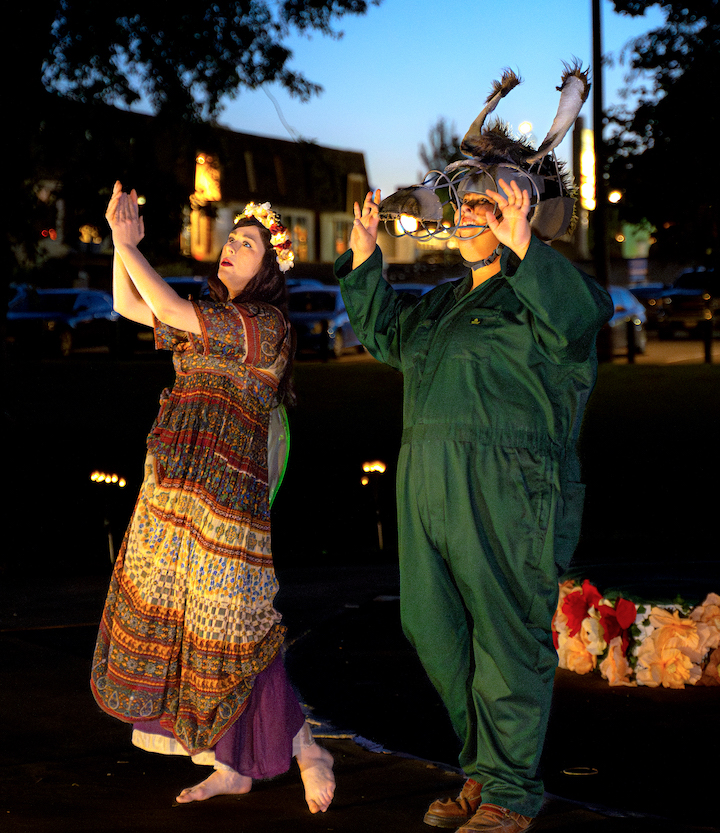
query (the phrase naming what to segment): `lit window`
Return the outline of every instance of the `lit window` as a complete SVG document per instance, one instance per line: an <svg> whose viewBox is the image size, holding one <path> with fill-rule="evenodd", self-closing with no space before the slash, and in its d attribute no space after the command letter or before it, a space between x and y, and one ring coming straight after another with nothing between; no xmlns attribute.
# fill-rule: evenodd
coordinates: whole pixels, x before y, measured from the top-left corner
<svg viewBox="0 0 720 833"><path fill-rule="evenodd" d="M344 220L337 220L333 222L333 237L335 253L338 256L344 253L349 247L350 236L352 228L352 223Z"/></svg>
<svg viewBox="0 0 720 833"><path fill-rule="evenodd" d="M294 217L290 229L292 237L293 250L295 255L295 259L300 262L307 262L309 259L309 253L307 219L304 217Z"/></svg>
<svg viewBox="0 0 720 833"><path fill-rule="evenodd" d="M221 200L220 173L216 160L211 156L204 154L199 154L196 159L195 182L195 198L199 204L204 204L208 202L217 202Z"/></svg>

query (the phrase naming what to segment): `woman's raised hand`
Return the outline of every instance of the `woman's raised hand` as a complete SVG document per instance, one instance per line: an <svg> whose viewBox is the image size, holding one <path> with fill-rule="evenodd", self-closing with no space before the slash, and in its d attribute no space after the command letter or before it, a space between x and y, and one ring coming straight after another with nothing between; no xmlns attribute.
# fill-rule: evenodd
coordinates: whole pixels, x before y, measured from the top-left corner
<svg viewBox="0 0 720 833"><path fill-rule="evenodd" d="M374 192L368 192L365 198L362 209L356 201L354 205L354 221L350 239L350 247L353 252L353 268L356 268L373 254L376 246L379 220L379 206L381 199L381 194L379 189Z"/></svg>
<svg viewBox="0 0 720 833"><path fill-rule="evenodd" d="M139 214L138 197L134 188L129 194L123 193L121 184L118 180L114 186L112 195L105 215L112 232L113 242L116 246L123 245L137 246L144 236L144 220Z"/></svg>

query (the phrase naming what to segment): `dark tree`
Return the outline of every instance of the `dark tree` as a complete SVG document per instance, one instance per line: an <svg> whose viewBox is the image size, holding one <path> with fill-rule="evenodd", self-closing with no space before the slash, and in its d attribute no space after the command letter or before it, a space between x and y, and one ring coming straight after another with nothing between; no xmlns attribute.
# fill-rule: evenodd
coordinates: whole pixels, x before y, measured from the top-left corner
<svg viewBox="0 0 720 833"><path fill-rule="evenodd" d="M305 101L322 88L287 66L293 55L284 43L291 31L308 32L317 31L325 35L338 36L332 26L334 19L349 13L363 14L370 3L360 0L239 0L232 2L192 2L185 0L170 2L102 4L88 0L62 0L58 3L52 28L52 51L44 63L44 83L77 100L132 104L143 94L157 113L166 110L211 120L221 108L221 98L235 95L240 88L255 88L266 82L276 82Z"/></svg>
<svg viewBox="0 0 720 833"><path fill-rule="evenodd" d="M362 14L381 0L246 0L207 2L182 0L135 3L100 3L87 0L37 0L33 3L14 2L4 12L6 39L6 75L3 97L10 124L6 192L14 206L6 231L10 241L7 275L16 268L14 253L24 251L32 260L37 216L48 206L37 203L37 181L62 179L62 197L95 213L107 199L113 171L143 175L142 187L156 190L158 211L174 229L182 201L187 200L187 183L169 182L166 169L161 177L146 152L161 139L166 153L182 158L194 153L199 132L220 113L223 98L235 96L240 90L275 81L303 100L321 91L320 86L289 67L293 55L286 45L291 32L339 37L335 22L346 14ZM152 125L140 125L128 135L117 135L111 105L128 106L144 98L157 116Z"/></svg>
<svg viewBox="0 0 720 833"><path fill-rule="evenodd" d="M624 218L634 223L645 217L657 228L655 254L685 262L708 263L717 258L718 230L718 183L717 166L708 152L714 145L719 131L715 89L720 72L720 17L717 0L685 0L681 2L648 2L644 0L613 0L617 12L637 16L653 5L660 6L665 15L665 24L631 42L625 48L630 58L627 92L637 98L635 110L617 106L609 112L609 184L625 191L620 210Z"/></svg>
<svg viewBox="0 0 720 833"><path fill-rule="evenodd" d="M455 125L450 126L443 117L439 117L436 123L431 127L427 145L423 144L419 146L419 155L424 167L420 179L430 170L442 170L452 162L464 158L460 150L461 137L457 135Z"/></svg>

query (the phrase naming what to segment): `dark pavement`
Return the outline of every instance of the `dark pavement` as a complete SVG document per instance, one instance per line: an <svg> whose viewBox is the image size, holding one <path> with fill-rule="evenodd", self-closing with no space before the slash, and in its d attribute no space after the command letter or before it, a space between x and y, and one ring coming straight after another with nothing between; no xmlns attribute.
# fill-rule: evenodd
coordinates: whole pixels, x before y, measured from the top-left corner
<svg viewBox="0 0 720 833"><path fill-rule="evenodd" d="M434 830L421 822L427 805L437 797L456 793L463 780L452 767L455 745L444 714L400 630L396 566L386 563L282 569L279 603L289 628L288 668L321 738L336 759L337 796L329 812L314 817L307 810L297 769L271 782L257 784L249 795L180 806L172 800L182 787L201 781L207 771L188 760L148 754L131 746L129 728L101 712L92 699L88 683L90 659L107 580L101 575L28 585L4 582L0 594L0 724L4 729L0 754L0 829L6 833L84 831L162 831L231 830L236 832L317 831L417 833ZM600 679L558 672L550 731L543 760L548 797L534 828L538 831L681 833L716 829L719 738L718 689L699 688L683 690L611 689Z"/></svg>
<svg viewBox="0 0 720 833"><path fill-rule="evenodd" d="M6 385L12 407L6 422L6 467L12 477L6 502L5 549L0 560L0 827L1 833L228 830L237 833L292 831L430 833L422 821L426 806L439 796L456 794L463 780L453 768L457 746L445 713L400 629L397 568L391 557L361 551L375 529L353 488L359 459L392 459L400 397L397 379L362 358L326 365L300 364L296 373L302 404L295 418L295 448L278 504L282 519L273 532L281 589L277 603L289 628L287 667L320 737L336 758L337 794L328 814L310 815L296 770L245 795L180 806L173 802L180 789L202 780L206 771L186 759L148 754L131 746L129 728L101 712L90 694L88 669L109 575L105 516L121 535L132 507L132 495L105 505L85 482L95 468L139 474L143 440L155 414L157 394L171 377L169 361L124 363L91 356L72 362L27 363L11 367ZM604 367L585 429L585 464L593 498L588 504L585 563L609 562L609 577L649 598L690 589L698 595L720 588L717 542L717 462L711 451L720 411L718 368L683 367L703 360L699 344L652 343L646 359L653 367ZM720 829L720 688L681 689L611 688L598 677L558 672L550 726L542 763L548 797L534 830L592 833L690 833ZM344 436L355 439L350 454ZM393 528L388 514L386 540Z"/></svg>

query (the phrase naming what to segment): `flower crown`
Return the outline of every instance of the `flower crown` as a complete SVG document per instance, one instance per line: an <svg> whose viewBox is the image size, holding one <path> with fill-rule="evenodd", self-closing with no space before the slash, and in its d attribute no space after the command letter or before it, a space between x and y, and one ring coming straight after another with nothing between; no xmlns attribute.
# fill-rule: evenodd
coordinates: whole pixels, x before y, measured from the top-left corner
<svg viewBox="0 0 720 833"><path fill-rule="evenodd" d="M269 230L271 237L271 244L275 249L277 262L280 269L283 273L294 266L294 255L292 251L292 243L290 234L287 228L280 223L280 215L273 211L269 202L259 205L252 202L246 205L242 213L235 217L235 224L243 217L253 217Z"/></svg>

